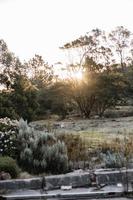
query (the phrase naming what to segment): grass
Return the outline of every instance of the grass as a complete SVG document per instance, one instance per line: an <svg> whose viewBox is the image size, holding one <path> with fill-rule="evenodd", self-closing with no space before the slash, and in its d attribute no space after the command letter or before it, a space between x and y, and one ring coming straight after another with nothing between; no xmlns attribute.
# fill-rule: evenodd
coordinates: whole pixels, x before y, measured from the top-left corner
<svg viewBox="0 0 133 200"><path fill-rule="evenodd" d="M84 140L89 149L109 149L117 151L121 149L122 148L122 144L126 145L128 149L132 147L133 147L133 134L129 133L130 134L125 133L125 134L119 132L119 134L112 134L96 132L89 132L83 131L77 134L82 138L83 142Z"/></svg>
<svg viewBox="0 0 133 200"><path fill-rule="evenodd" d="M86 143L87 144L91 145L89 144L93 145L92 146L101 144L105 142L106 140L106 142L108 141L112 142L110 141L113 140L114 136L114 134L110 134L97 132L85 132L87 131L83 132L84 131L78 133L79 136L80 134L80 136Z"/></svg>

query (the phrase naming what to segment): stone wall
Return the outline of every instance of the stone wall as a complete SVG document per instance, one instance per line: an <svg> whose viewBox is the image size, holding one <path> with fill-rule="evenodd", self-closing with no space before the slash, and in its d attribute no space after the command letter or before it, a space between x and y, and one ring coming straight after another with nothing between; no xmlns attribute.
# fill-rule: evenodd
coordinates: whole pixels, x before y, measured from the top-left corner
<svg viewBox="0 0 133 200"><path fill-rule="evenodd" d="M133 181L133 169L130 169L130 171L129 169L127 173L126 170L122 170L108 171L96 171L95 173L97 177L99 183L102 184L115 184L120 182L124 183L128 178L128 181Z"/></svg>
<svg viewBox="0 0 133 200"><path fill-rule="evenodd" d="M47 176L46 179L46 184L49 190L50 189L58 189L62 186L60 185L70 185L75 188L78 187L90 187L91 185L91 181L90 174L89 172L85 172L81 171L83 172L76 172L68 174L61 175ZM22 179L10 180L0 181L0 190L4 189L8 190L27 189L41 189L42 185L42 178L33 178L31 179ZM105 171L95 171L96 176L99 184L115 184L119 182L122 182L126 180L126 171L122 170L121 173L118 169L118 171L107 171L103 170ZM128 171L128 179L129 181L133 181L133 169L129 170Z"/></svg>
<svg viewBox="0 0 133 200"><path fill-rule="evenodd" d="M58 189L63 185L70 185L75 188L76 187L86 187L90 185L90 178L89 173L84 173L80 174L71 174L61 175L47 176L46 179L46 184L48 189ZM42 178L32 178L30 179L22 179L10 180L0 181L0 189L7 189L11 190L24 189L41 189L42 185Z"/></svg>

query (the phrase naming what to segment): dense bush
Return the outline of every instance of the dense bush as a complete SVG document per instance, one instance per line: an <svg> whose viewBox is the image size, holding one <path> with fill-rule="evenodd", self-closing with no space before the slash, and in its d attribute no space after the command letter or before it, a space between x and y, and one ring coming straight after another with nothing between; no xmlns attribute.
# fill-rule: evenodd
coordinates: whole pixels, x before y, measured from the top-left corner
<svg viewBox="0 0 133 200"><path fill-rule="evenodd" d="M107 109L115 107L118 103L122 102L124 94L124 93L126 86L124 82L124 80L121 74L117 73L109 73L111 74L105 73L101 73L97 75L96 79L97 85L96 83L95 97L94 110L98 116L102 117L104 113Z"/></svg>
<svg viewBox="0 0 133 200"><path fill-rule="evenodd" d="M45 172L55 173L54 174L66 172L67 170L67 162L68 160L67 155L67 151L64 143L59 141L52 133L48 133L39 131L36 131L32 128L28 126L27 122L26 122L22 120L20 122L18 138L19 148L20 157L19 158L19 163L23 169L27 170L28 172L37 174Z"/></svg>
<svg viewBox="0 0 133 200"><path fill-rule="evenodd" d="M0 155L5 156L10 156L14 158L15 158L17 150L16 148L17 143L16 142L16 138L18 130L18 122L15 120L11 120L8 118L0 118Z"/></svg>
<svg viewBox="0 0 133 200"><path fill-rule="evenodd" d="M3 118L8 117L14 119L16 119L18 116L15 110L15 108L13 108L13 104L11 100L11 93L5 92L1 92L0 95L0 117Z"/></svg>
<svg viewBox="0 0 133 200"><path fill-rule="evenodd" d="M17 178L19 174L19 170L18 165L17 165L15 160L10 157L2 156L0 156L0 173L2 171L6 172L10 174L12 178Z"/></svg>
<svg viewBox="0 0 133 200"><path fill-rule="evenodd" d="M17 113L19 119L21 117L26 120L31 121L34 119L35 119L37 108L38 110L37 96L36 91L36 87L33 85L31 83L26 76L22 75L16 75L15 78L14 84L12 86L13 92L12 90L11 100L16 113Z"/></svg>

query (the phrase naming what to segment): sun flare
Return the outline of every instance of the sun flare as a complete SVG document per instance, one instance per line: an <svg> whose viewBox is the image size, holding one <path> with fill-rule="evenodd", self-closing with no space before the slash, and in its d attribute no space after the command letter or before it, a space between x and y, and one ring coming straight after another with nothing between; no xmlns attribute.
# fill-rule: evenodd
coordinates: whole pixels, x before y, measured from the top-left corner
<svg viewBox="0 0 133 200"><path fill-rule="evenodd" d="M54 73L58 78L63 80L68 79L82 80L83 78L84 70L81 68L71 68L63 67L59 62L59 64L57 63L54 67Z"/></svg>
<svg viewBox="0 0 133 200"><path fill-rule="evenodd" d="M82 80L83 76L83 75L82 71L78 70L80 71L75 71L70 74L71 78L79 80Z"/></svg>
<svg viewBox="0 0 133 200"><path fill-rule="evenodd" d="M65 71L62 70L57 72L56 71L56 75L61 79L69 79L82 80L83 78L83 72L79 70L80 71L71 71L63 70Z"/></svg>

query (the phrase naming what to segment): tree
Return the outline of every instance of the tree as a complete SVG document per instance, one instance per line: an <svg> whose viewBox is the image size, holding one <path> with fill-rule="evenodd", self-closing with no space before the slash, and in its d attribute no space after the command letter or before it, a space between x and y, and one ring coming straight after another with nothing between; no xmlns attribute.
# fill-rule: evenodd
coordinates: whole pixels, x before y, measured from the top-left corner
<svg viewBox="0 0 133 200"><path fill-rule="evenodd" d="M29 77L32 82L38 89L42 89L42 88L50 85L53 78L53 67L48 65L48 63L43 60L42 56L36 55L26 63L24 64L26 71L26 75L27 73Z"/></svg>
<svg viewBox="0 0 133 200"><path fill-rule="evenodd" d="M55 83L54 84L51 88L49 94L50 99L51 97L51 112L59 115L63 119L65 118L69 111L72 111L72 102L70 98L70 92L69 85L64 81L65 82L61 81L59 81Z"/></svg>
<svg viewBox="0 0 133 200"><path fill-rule="evenodd" d="M14 119L18 118L18 114L16 112L15 108L13 106L11 98L11 93L5 92L1 92L0 95L0 118L3 118L8 117L12 119Z"/></svg>
<svg viewBox="0 0 133 200"><path fill-rule="evenodd" d="M53 83L54 76L53 71L53 67L48 65L48 63L44 61L42 57L38 55L36 55L26 63L24 65L26 70L26 74L28 74L29 81L32 82L30 83L36 87L36 95L38 104L37 115L41 117L43 117L51 108L51 103L52 99L50 97L50 88L52 87Z"/></svg>
<svg viewBox="0 0 133 200"><path fill-rule="evenodd" d="M103 69L107 69L111 67L109 66L112 65L114 61L113 57L113 53L112 50L108 44L108 40L107 36L105 32L99 29L93 29L93 30L73 41L69 43L67 43L60 49L67 50L69 49L74 50L80 50L81 54L79 63L80 67L82 67L86 61L86 59L91 60L97 64L97 66L99 65L101 71L101 66Z"/></svg>
<svg viewBox="0 0 133 200"><path fill-rule="evenodd" d="M111 106L115 106L118 102L122 100L122 89L125 89L126 80L123 76L122 72L118 69L116 71L117 66L116 59L116 55L114 49L115 47L117 54L118 52L121 57L123 53L128 46L129 38L131 33L126 29L122 27L118 27L115 32L112 31L108 36L105 32L98 29L95 29L83 36L69 43L65 44L62 48L64 50L70 49L75 50L81 50L82 54L81 58L79 63L73 64L74 67L77 68L81 67L83 71L84 77L83 75L83 80L76 80L71 78L70 85L71 95L72 99L76 102L79 109L82 115L88 118L92 113L96 113L100 116L102 116L105 110ZM115 46L109 44L110 38L114 45ZM121 64L123 64L123 56L121 58Z"/></svg>
<svg viewBox="0 0 133 200"><path fill-rule="evenodd" d="M12 89L13 89L11 97L12 105L16 112L20 119L22 117L26 120L30 121L34 119L38 108L37 98L36 91L37 90L35 86L28 80L28 78L22 75L16 75L16 78L14 84L12 85Z"/></svg>
<svg viewBox="0 0 133 200"><path fill-rule="evenodd" d="M130 47L129 49L131 42L131 32L127 29L122 26L119 26L109 34L109 37L111 41L112 46L119 57L120 59L120 64L123 70L124 70L124 68L126 64L126 58L128 55L130 51Z"/></svg>
<svg viewBox="0 0 133 200"><path fill-rule="evenodd" d="M104 71L105 72L101 73L98 74L96 79L97 79L95 95L95 100L94 110L101 118L103 115L107 108L108 109L112 107L115 107L118 103L122 102L123 98L125 97L126 93L124 92L126 88L126 83L123 76L121 74L117 73L107 73Z"/></svg>
<svg viewBox="0 0 133 200"><path fill-rule="evenodd" d="M4 86L4 89L5 90L1 91L0 98L1 102L0 100L1 107L0 105L0 116L3 117L17 118L21 115L20 114L15 106L18 103L13 101L13 95L16 99L17 96L16 91L13 90L17 88L14 88L14 87L17 81L17 78L22 76L21 75L23 74L23 76L26 76L26 74L24 74L23 66L17 57L11 52L9 50L6 43L2 40L0 40L0 67L1 65L0 72L0 84ZM16 101L18 100L17 98ZM18 85L17 87L19 87ZM15 92L15 96L14 94Z"/></svg>
<svg viewBox="0 0 133 200"><path fill-rule="evenodd" d="M95 94L94 89L95 85L91 82L91 84L89 84L89 81L85 82L86 81L79 82L75 81L71 81L70 85L71 89L70 87L71 93L71 97L76 103L82 115L83 116L87 118L89 118L95 102ZM94 78L93 81L94 83Z"/></svg>
<svg viewBox="0 0 133 200"><path fill-rule="evenodd" d="M9 50L7 44L3 41L5 40L0 40L0 66L1 64L0 73L0 84L2 84L7 88L5 89L9 89L10 88L12 83L13 83L15 74L19 74L21 70L22 71L23 70L23 66L18 58L10 51Z"/></svg>

